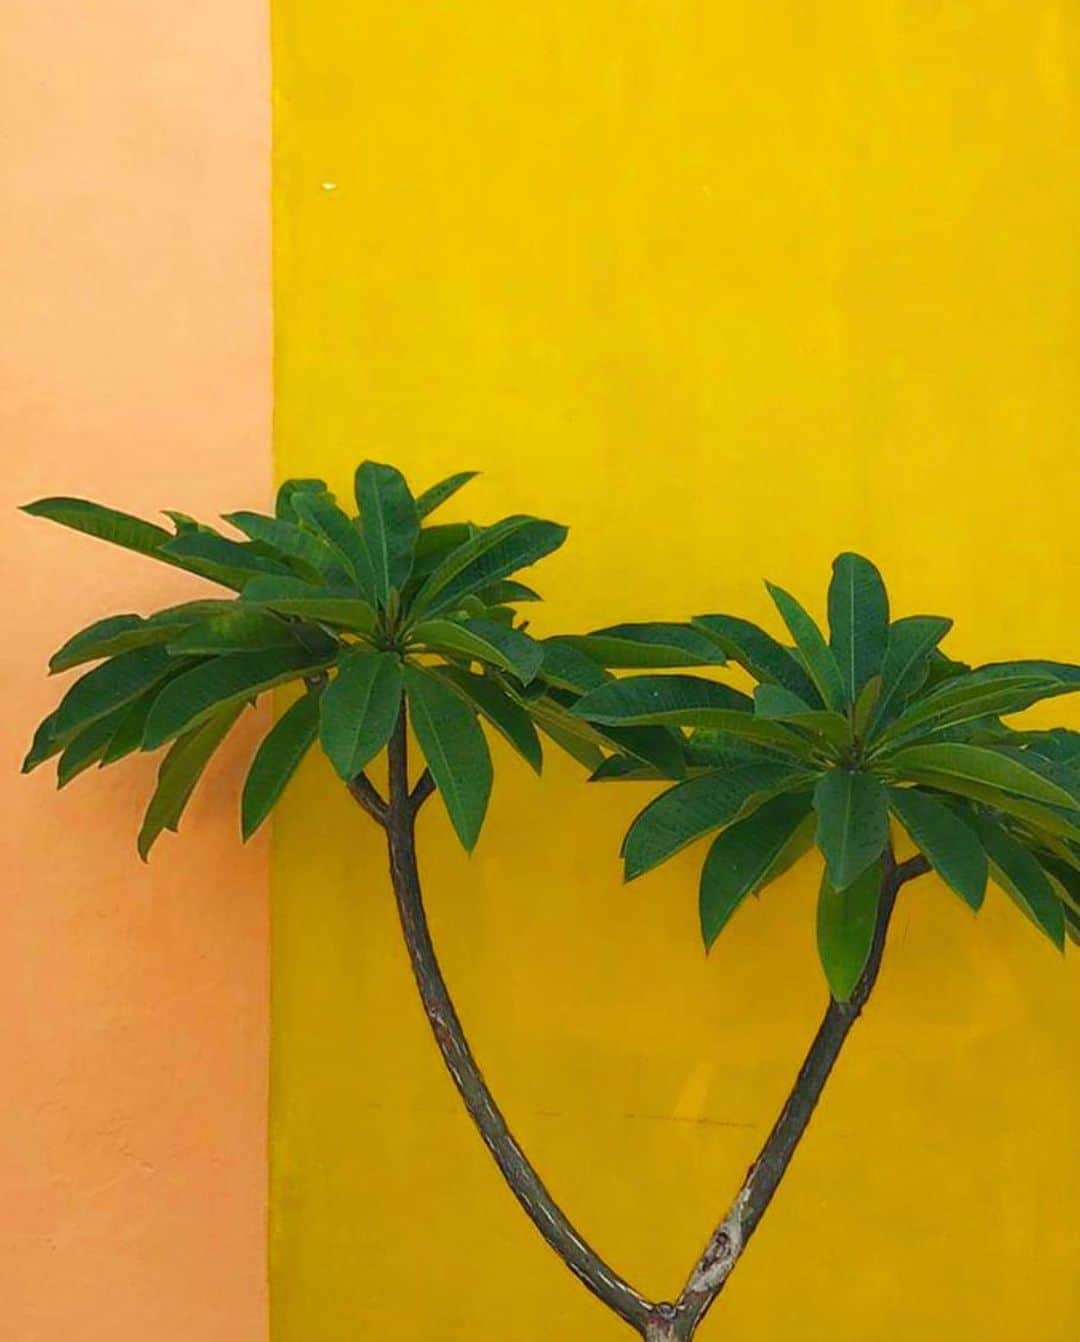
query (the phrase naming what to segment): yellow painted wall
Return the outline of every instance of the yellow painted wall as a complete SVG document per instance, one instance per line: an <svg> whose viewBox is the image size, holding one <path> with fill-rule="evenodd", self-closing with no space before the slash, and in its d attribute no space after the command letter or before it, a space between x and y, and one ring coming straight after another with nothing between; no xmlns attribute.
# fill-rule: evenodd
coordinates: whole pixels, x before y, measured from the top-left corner
<svg viewBox="0 0 1080 1342"><path fill-rule="evenodd" d="M953 613L952 655L1078 657L1076 544L1080 11L1035 0L739 3L728 0L551 0L547 3L275 0L278 475L324 473L343 491L361 455L399 462L419 486L464 465L484 470L466 506L480 521L523 508L570 523L570 543L534 575L550 600L534 623L540 632L713 609L773 622L760 577L775 577L821 612L829 559L844 546L868 551L886 571L897 613ZM434 934L479 1056L523 1143L589 1239L650 1296L674 1294L771 1123L825 1002L813 948L814 859L739 915L706 961L696 930L697 850L629 888L619 884L618 840L646 790L585 788L573 766L555 758L541 783L496 745L499 774L488 826L473 859L463 857L437 804L425 811L420 832ZM876 999L852 1039L787 1182L701 1336L738 1342L1072 1341L1079 1335L1077 963L1060 960L998 892L978 919L929 877L905 891ZM279 813L274 840L273 1333L275 1341L613 1342L630 1335L574 1282L525 1221L459 1107L413 995L375 832L314 757Z"/></svg>

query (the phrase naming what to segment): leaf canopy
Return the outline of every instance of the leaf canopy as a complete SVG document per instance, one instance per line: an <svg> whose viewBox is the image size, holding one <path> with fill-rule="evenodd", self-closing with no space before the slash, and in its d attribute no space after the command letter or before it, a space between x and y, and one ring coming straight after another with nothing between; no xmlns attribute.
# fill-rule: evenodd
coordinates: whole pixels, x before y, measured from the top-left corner
<svg viewBox="0 0 1080 1342"><path fill-rule="evenodd" d="M452 823L467 848L477 841L491 787L491 762L483 730L495 731L538 772L543 761L538 728L592 771L607 758L628 757L671 778L684 775L681 741L671 731L650 727L613 728L604 736L570 713L582 680L597 686L610 677L599 662L569 645L540 644L526 633L515 606L540 599L514 575L561 545L566 528L522 514L485 526L455 521L426 526L425 517L452 499L475 473L457 472L416 497L394 465L364 461L353 476L357 512L352 515L319 478L287 480L278 491L273 516L244 509L224 516L239 540L174 509L171 529L85 500L56 498L29 505L25 511L233 589L222 596L193 600L152 613L107 615L70 638L51 659L52 672L85 668L38 728L23 766L27 771L56 756L64 784L96 763L107 766L133 753L169 747L138 846L145 857L163 828L175 827L199 774L246 704L281 685L303 689L270 730L252 760L241 798L241 832L246 839L265 821L305 754L318 742L337 775L350 783L386 745L404 703ZM683 628L680 637L701 643L702 657L720 661L701 634ZM575 665L573 674L544 673L559 662Z"/></svg>
<svg viewBox="0 0 1080 1342"><path fill-rule="evenodd" d="M818 909L818 952L833 995L842 1001L856 988L872 943L881 880L893 861L890 824L905 834L933 872L973 910L981 908L989 878L1059 948L1066 934L1080 937L1080 731L1015 727L1003 718L1080 687L1080 666L1031 658L972 667L948 656L938 647L953 623L934 614L891 618L885 584L874 564L847 552L836 559L828 594L829 641L800 602L779 586L767 585L794 648L755 624L732 615L698 615L690 622L756 681L753 697L701 675L630 676L593 683L562 677L578 696L572 712L598 730L611 723L665 724L680 741L689 778L650 801L632 824L623 845L628 878L650 870L698 838L711 837L698 892L705 947L711 946L747 894L772 880L814 843L825 866ZM659 781L660 772L623 752L596 767L597 781Z"/></svg>

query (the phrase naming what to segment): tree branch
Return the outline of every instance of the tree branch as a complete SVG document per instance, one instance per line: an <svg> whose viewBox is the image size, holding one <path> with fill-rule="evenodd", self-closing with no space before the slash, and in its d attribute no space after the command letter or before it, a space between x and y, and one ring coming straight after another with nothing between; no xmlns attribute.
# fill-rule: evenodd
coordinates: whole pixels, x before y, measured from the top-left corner
<svg viewBox="0 0 1080 1342"><path fill-rule="evenodd" d="M896 882L898 888L905 883L929 872L931 868L929 861L922 854L917 854L895 868Z"/></svg>
<svg viewBox="0 0 1080 1342"><path fill-rule="evenodd" d="M608 1266L572 1226L513 1137L473 1057L438 963L426 920L415 853L414 822L416 809L435 786L422 775L411 796L408 787L406 718L404 703L389 746L390 788L387 823L391 875L402 928L423 1007L445 1064L472 1119L509 1186L547 1244L598 1298L643 1336L653 1322L653 1306Z"/></svg>
<svg viewBox="0 0 1080 1342"><path fill-rule="evenodd" d="M409 796L409 802L414 815L418 812L423 803L435 790L435 783L430 768L425 768Z"/></svg>
<svg viewBox="0 0 1080 1342"><path fill-rule="evenodd" d="M831 1000L785 1105L726 1216L715 1229L675 1305L674 1337L689 1340L724 1286L773 1197L803 1135L846 1038L872 992L880 970L888 928L900 886L929 870L927 860L919 855L897 866L890 848L887 852L877 919L868 961L849 1002Z"/></svg>
<svg viewBox="0 0 1080 1342"><path fill-rule="evenodd" d="M374 820L385 828L387 823L388 807L385 800L363 772L361 772L347 784L349 792L360 805Z"/></svg>

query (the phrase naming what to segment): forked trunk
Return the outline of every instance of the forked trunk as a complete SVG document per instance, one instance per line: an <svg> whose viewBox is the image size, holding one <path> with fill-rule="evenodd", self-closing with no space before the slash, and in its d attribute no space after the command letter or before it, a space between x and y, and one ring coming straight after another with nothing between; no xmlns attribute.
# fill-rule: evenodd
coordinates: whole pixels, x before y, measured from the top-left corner
<svg viewBox="0 0 1080 1342"><path fill-rule="evenodd" d="M409 793L406 748L406 721L403 707L390 744L390 797L385 812L392 880L401 924L419 994L439 1050L467 1109L511 1189L545 1241L585 1285L627 1323L643 1333L650 1307L649 1303L607 1265L575 1229L551 1195L509 1129L470 1050L440 968L430 936L423 905L415 849L414 826L416 809L426 792Z"/></svg>
<svg viewBox="0 0 1080 1342"><path fill-rule="evenodd" d="M353 796L387 832L391 876L402 928L419 994L437 1045L468 1112L509 1186L544 1240L593 1294L648 1342L689 1342L730 1276L785 1174L843 1044L875 985L897 893L904 882L929 869L921 856L897 866L888 852L875 933L869 959L849 1003L831 1000L793 1089L733 1204L712 1234L675 1303L652 1303L625 1281L586 1242L559 1207L511 1133L471 1053L440 968L427 926L417 866L414 831L416 811L434 787L427 771L410 794L408 781L406 720L404 703L389 746L390 796L385 802L363 774L349 786Z"/></svg>

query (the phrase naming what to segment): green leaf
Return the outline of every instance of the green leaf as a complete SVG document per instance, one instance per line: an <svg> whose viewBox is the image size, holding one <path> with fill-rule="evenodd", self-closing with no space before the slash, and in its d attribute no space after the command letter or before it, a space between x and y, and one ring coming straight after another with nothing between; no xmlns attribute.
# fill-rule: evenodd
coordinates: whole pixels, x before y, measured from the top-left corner
<svg viewBox="0 0 1080 1342"><path fill-rule="evenodd" d="M226 614L237 609L237 597L227 598L206 598L183 602L173 606L163 608L145 619L146 626L155 628L164 627L168 632L220 614Z"/></svg>
<svg viewBox="0 0 1080 1342"><path fill-rule="evenodd" d="M597 731L604 742L618 751L652 767L664 779L682 779L687 773L684 748L685 743L680 733L668 728L657 726L630 726L618 727L609 725Z"/></svg>
<svg viewBox="0 0 1080 1342"><path fill-rule="evenodd" d="M324 494L330 493L326 482L318 479L304 478L288 479L281 485L277 493L275 504L275 513L278 518L290 521L299 521L294 505L294 499L296 495L305 493Z"/></svg>
<svg viewBox="0 0 1080 1342"><path fill-rule="evenodd" d="M97 660L140 644L129 642L133 632L141 633L145 624L143 618L133 614L121 614L96 621L70 638L50 659L49 670L51 674L66 670L89 660ZM147 643L167 636L153 629Z"/></svg>
<svg viewBox="0 0 1080 1342"><path fill-rule="evenodd" d="M22 510L31 515L43 517L83 533L232 587L239 587L243 580L236 572L195 553L186 555L171 548L180 537L157 525L125 513L85 500L73 498L48 498L24 506ZM214 532L194 524L182 529L181 535L185 540L189 537L215 539ZM185 515L175 514L183 520Z"/></svg>
<svg viewBox="0 0 1080 1342"><path fill-rule="evenodd" d="M943 803L915 789L890 788L888 792L889 806L894 815L943 881L973 909L978 910L983 903L988 872L985 852L975 833Z"/></svg>
<svg viewBox="0 0 1080 1342"><path fill-rule="evenodd" d="M330 547L356 584L362 596L373 604L377 601L378 589L372 561L361 533L346 514L339 508L329 494L299 492L292 496L291 503L300 520L319 534Z"/></svg>
<svg viewBox="0 0 1080 1342"><path fill-rule="evenodd" d="M494 607L526 602L540 601L541 597L536 591L522 583L504 578L475 593L483 607Z"/></svg>
<svg viewBox="0 0 1080 1342"><path fill-rule="evenodd" d="M219 534L213 526L200 522L189 514L178 510L170 509L161 510L174 524L176 535L189 532L200 532L206 534L215 535Z"/></svg>
<svg viewBox="0 0 1080 1342"><path fill-rule="evenodd" d="M1040 803L1075 809L1075 803L1067 791L1018 761L991 748L953 743L913 746L897 751L889 757L889 767L903 774L930 771L938 775L966 780L1004 790Z"/></svg>
<svg viewBox="0 0 1080 1342"><path fill-rule="evenodd" d="M303 567L310 578L340 585L348 580L347 572L331 548L323 539L296 523L280 518L271 518L249 511L239 511L224 515L224 519L253 540L270 547Z"/></svg>
<svg viewBox="0 0 1080 1342"><path fill-rule="evenodd" d="M842 750L852 743L852 730L847 718L831 710L811 709L796 696L782 687L770 684L756 686L754 694L754 711L757 716L767 719L781 720L821 735L834 746Z"/></svg>
<svg viewBox="0 0 1080 1342"><path fill-rule="evenodd" d="M1009 743L1011 736L1019 736L1020 734L1011 733L1003 736L1000 744L995 743L997 750L1008 757L1019 762L1043 778L1057 785L1070 796L1073 810L1080 810L1080 771L1074 766L1046 758L1036 751L1014 747Z"/></svg>
<svg viewBox="0 0 1080 1342"><path fill-rule="evenodd" d="M263 739L253 759L244 784L241 802L241 832L245 842L258 829L280 797L304 756L318 735L320 711L318 695L306 691L285 711Z"/></svg>
<svg viewBox="0 0 1080 1342"><path fill-rule="evenodd" d="M604 758L601 749L604 739L591 725L573 716L561 702L553 696L555 691L550 694L528 697L527 709L535 723L546 735L586 768L591 771L598 767Z"/></svg>
<svg viewBox="0 0 1080 1342"><path fill-rule="evenodd" d="M857 740L865 739L869 722L878 702L882 687L882 675L874 675L866 682L855 703L852 714L852 733Z"/></svg>
<svg viewBox="0 0 1080 1342"><path fill-rule="evenodd" d="M608 682L582 698L573 709L574 715L600 724L621 725L653 725L713 727L800 759L810 760L815 752L812 743L777 723L744 711L753 701L727 686L689 676L669 675L635 677Z"/></svg>
<svg viewBox="0 0 1080 1342"><path fill-rule="evenodd" d="M337 675L321 695L320 738L323 748L338 774L347 782L355 778L388 741L399 715L402 693L402 665L396 653L362 651L347 653L340 661Z"/></svg>
<svg viewBox="0 0 1080 1342"><path fill-rule="evenodd" d="M680 778L685 776L685 741L677 730L662 726L605 724L602 728L568 712L576 702L576 694L552 686L540 704L558 701L563 715L563 729L599 745L633 757L655 768L662 777ZM584 654L572 648L553 649L545 644L545 658L553 651L558 674L572 676L586 670L598 673L602 683L611 679L608 673L599 668ZM545 659L544 678L549 676L549 664ZM597 755L594 767L599 767L600 759ZM537 706L530 700L530 711Z"/></svg>
<svg viewBox="0 0 1080 1342"><path fill-rule="evenodd" d="M817 941L820 958L833 999L842 1002L849 1001L867 964L873 944L881 892L881 866L877 861L864 869L858 879L844 889L837 889L823 872L817 908Z"/></svg>
<svg viewBox="0 0 1080 1342"><path fill-rule="evenodd" d="M593 782L646 781L660 782L665 780L665 775L660 771L632 757L618 754L605 758L593 771L588 781Z"/></svg>
<svg viewBox="0 0 1080 1342"><path fill-rule="evenodd" d="M1046 834L1080 842L1080 827L1069 820L1066 811L1053 809L1019 797L991 785L944 773L907 769L905 775L908 781L943 792L975 800L992 809L1003 812Z"/></svg>
<svg viewBox="0 0 1080 1342"><path fill-rule="evenodd" d="M70 740L60 757L57 770L58 787L62 788L75 777L96 762L100 760L128 710L126 706L117 709L91 723Z"/></svg>
<svg viewBox="0 0 1080 1342"><path fill-rule="evenodd" d="M741 901L758 887L784 852L812 809L809 793L786 793L765 802L749 816L727 827L713 842L702 870L699 892L699 908L704 945L709 949Z"/></svg>
<svg viewBox="0 0 1080 1342"><path fill-rule="evenodd" d="M784 763L791 767L792 761L783 750L778 751L771 745L712 728L696 728L684 745L687 762L693 767L721 770L749 763ZM740 715L740 721L755 722L754 718L747 715Z"/></svg>
<svg viewBox="0 0 1080 1342"><path fill-rule="evenodd" d="M980 815L977 819L979 836L992 866L993 878L1010 896L1026 915L1060 950L1064 949L1065 928L1062 908L1044 871L1033 854L988 816Z"/></svg>
<svg viewBox="0 0 1080 1342"><path fill-rule="evenodd" d="M625 864L625 879L631 880L655 867L701 836L732 821L752 798L783 786L795 777L790 767L780 764L753 764L722 773L709 774L678 783L651 802L635 819L625 838L622 851Z"/></svg>
<svg viewBox="0 0 1080 1342"><path fill-rule="evenodd" d="M811 810L793 832L786 845L780 850L753 889L753 893L757 894L787 871L814 846L816 819Z"/></svg>
<svg viewBox="0 0 1080 1342"><path fill-rule="evenodd" d="M597 630L585 635L563 635L563 642L575 647L605 667L628 669L657 668L724 664L727 656L715 641L689 626L675 623L652 622L648 623L625 623Z"/></svg>
<svg viewBox="0 0 1080 1342"><path fill-rule="evenodd" d="M57 710L53 710L39 724L35 731L31 745L22 763L21 772L28 773L61 750L65 740L56 734ZM70 740L70 732L66 738Z"/></svg>
<svg viewBox="0 0 1080 1342"><path fill-rule="evenodd" d="M566 729L565 722L559 720L554 716L541 709L533 712L536 722L541 731L593 775L605 762L605 758L597 744Z"/></svg>
<svg viewBox="0 0 1080 1342"><path fill-rule="evenodd" d="M185 657L174 657L174 664L163 678L152 685L138 698L124 708L123 715L100 760L102 768L116 762L134 752L142 749L146 722L154 703L168 684L191 668L195 664L192 659Z"/></svg>
<svg viewBox="0 0 1080 1342"><path fill-rule="evenodd" d="M209 760L244 708L243 701L225 706L175 741L162 763L158 776L157 786L149 804L138 838L138 854L145 862L153 844L164 829L175 830L190 797Z"/></svg>
<svg viewBox="0 0 1080 1342"><path fill-rule="evenodd" d="M144 738L145 748L152 749L187 731L221 709L253 699L260 693L277 685L316 673L327 664L302 648L229 653L212 658L172 680L157 698L147 720Z"/></svg>
<svg viewBox="0 0 1080 1342"><path fill-rule="evenodd" d="M779 718L802 715L815 711L798 696L778 685L767 683L756 686L753 695L754 711L757 715L769 718Z"/></svg>
<svg viewBox="0 0 1080 1342"><path fill-rule="evenodd" d="M1059 763L1071 765L1075 768L1080 768L1080 732L1062 728L1057 728L1037 733L1031 747L1034 752Z"/></svg>
<svg viewBox="0 0 1080 1342"><path fill-rule="evenodd" d="M433 669L438 678L447 682L455 689L486 719L539 775L542 765L542 747L535 728L527 711L510 697L493 678L475 674L453 665Z"/></svg>
<svg viewBox="0 0 1080 1342"><path fill-rule="evenodd" d="M608 681L587 693L574 708L575 715L595 722L619 725L635 724L708 725L708 717L718 710L749 713L753 702L745 695L723 684L688 675L646 675Z"/></svg>
<svg viewBox="0 0 1080 1342"><path fill-rule="evenodd" d="M888 840L888 817L885 791L879 779L871 775L835 769L824 774L815 786L813 802L818 819L817 842L826 860L830 883L840 891L852 884L870 864L879 858Z"/></svg>
<svg viewBox="0 0 1080 1342"><path fill-rule="evenodd" d="M918 686L924 673L928 657L952 626L952 620L931 616L914 616L897 620L890 625L882 672L881 692L869 724L870 734L887 725L899 710L905 698Z"/></svg>
<svg viewBox="0 0 1080 1342"><path fill-rule="evenodd" d="M433 615L453 608L468 594L487 587L493 582L535 562L559 547L567 535L566 527L526 516L512 516L484 529L451 551L428 577L415 596L412 608L415 615Z"/></svg>
<svg viewBox="0 0 1080 1342"><path fill-rule="evenodd" d="M1008 662L984 664L972 673L982 677L1012 678L1018 676L1030 676L1052 680L1057 684L1056 694L1066 693L1080 690L1080 665L1059 662L1043 659L1029 659Z"/></svg>
<svg viewBox="0 0 1080 1342"><path fill-rule="evenodd" d="M432 573L453 551L479 533L479 529L470 523L451 523L422 528L419 534L415 552L410 588L418 590L422 580Z"/></svg>
<svg viewBox="0 0 1080 1342"><path fill-rule="evenodd" d="M466 484L477 476L477 471L463 471L451 475L425 490L416 500L416 506L419 517L424 518L439 507Z"/></svg>
<svg viewBox="0 0 1080 1342"><path fill-rule="evenodd" d="M485 619L453 620L444 618L421 622L412 628L410 638L428 649L460 655L496 666L511 673L525 684L531 682L539 670L545 653L542 646L524 633Z"/></svg>
<svg viewBox="0 0 1080 1342"><path fill-rule="evenodd" d="M938 648L934 648L930 653L927 660L923 682L918 688L918 693L927 694L943 685L945 681L956 678L970 672L972 668L964 662L952 659Z"/></svg>
<svg viewBox="0 0 1080 1342"><path fill-rule="evenodd" d="M391 590L401 591L409 576L419 531L419 518L417 505L401 472L392 466L366 461L358 467L355 476L355 493L360 512L360 528L374 575L376 596L384 607L388 604Z"/></svg>
<svg viewBox="0 0 1080 1342"><path fill-rule="evenodd" d="M171 533L166 529L133 516L83 499L60 497L40 499L24 506L21 510L32 516L42 517L82 533L154 558L161 558L158 552L164 544L172 539Z"/></svg>
<svg viewBox="0 0 1080 1342"><path fill-rule="evenodd" d="M218 535L196 531L182 533L160 548L160 557L180 559L185 567L206 577L238 589L252 577L262 574L290 575L290 569L286 564L260 553L249 543L239 543Z"/></svg>
<svg viewBox="0 0 1080 1342"><path fill-rule="evenodd" d="M234 609L189 626L170 639L166 649L172 654L184 653L209 655L229 651L256 650L266 648L294 648L298 646L293 626L269 612L256 607L248 608L238 605ZM313 626L311 632L316 635L321 634L328 646L329 655L333 655L333 647L329 647L329 637Z"/></svg>
<svg viewBox="0 0 1080 1342"><path fill-rule="evenodd" d="M543 679L559 688L582 694L612 681L612 677L587 655L561 637L553 637L544 640L541 645L543 650L542 671Z"/></svg>
<svg viewBox="0 0 1080 1342"><path fill-rule="evenodd" d="M1055 892L1062 901L1075 912L1080 914L1080 868L1054 855L1041 852L1037 856L1040 864L1056 886Z"/></svg>
<svg viewBox="0 0 1080 1342"><path fill-rule="evenodd" d="M474 849L485 816L492 784L492 765L486 741L475 714L451 688L422 668L406 665L404 675L413 729L458 837L467 851Z"/></svg>
<svg viewBox="0 0 1080 1342"><path fill-rule="evenodd" d="M81 676L68 690L58 708L52 731L57 738L80 730L91 722L129 703L162 678L176 665L163 648L155 646L134 649L115 656Z"/></svg>
<svg viewBox="0 0 1080 1342"><path fill-rule="evenodd" d="M825 706L842 712L848 706L844 687L834 654L826 643L817 625L797 600L783 589L766 582L766 587L794 640L807 670Z"/></svg>
<svg viewBox="0 0 1080 1342"><path fill-rule="evenodd" d="M49 663L50 674L61 672L90 661L101 660L135 648L155 643L164 643L170 636L171 631L159 624L154 626L138 615L125 614L104 618L79 631L54 654Z"/></svg>
<svg viewBox="0 0 1080 1342"><path fill-rule="evenodd" d="M854 703L867 681L881 671L889 633L889 606L885 587L878 569L864 557L845 551L833 561L833 574L828 593L828 610L831 648L838 666L847 702Z"/></svg>
<svg viewBox="0 0 1080 1342"><path fill-rule="evenodd" d="M374 607L348 590L313 586L295 578L275 578L255 578L245 586L240 599L245 604L255 604L277 612L331 624L368 636L375 632L377 619Z"/></svg>
<svg viewBox="0 0 1080 1342"><path fill-rule="evenodd" d="M1055 692L1052 681L1026 677L1010 678L988 683L977 679L974 672L949 681L929 695L915 700L877 739L874 752L879 753L886 747L891 749L921 728L923 734L993 715L1018 711Z"/></svg>
<svg viewBox="0 0 1080 1342"><path fill-rule="evenodd" d="M146 720L157 696L172 676L182 673L191 663L178 660L177 668L137 699L122 710L122 715L102 754L100 762L102 767L112 764L142 748Z"/></svg>
<svg viewBox="0 0 1080 1342"><path fill-rule="evenodd" d="M707 615L694 617L691 623L719 645L724 652L760 682L773 683L786 689L813 707L820 706L823 701L797 657L766 632L750 622L728 615Z"/></svg>
<svg viewBox="0 0 1080 1342"><path fill-rule="evenodd" d="M73 636L51 657L49 665L50 675L90 661L99 660L139 647L167 642L181 631L199 620L234 610L236 602L229 600L196 601L165 609L147 619L131 614L113 616L97 621Z"/></svg>

